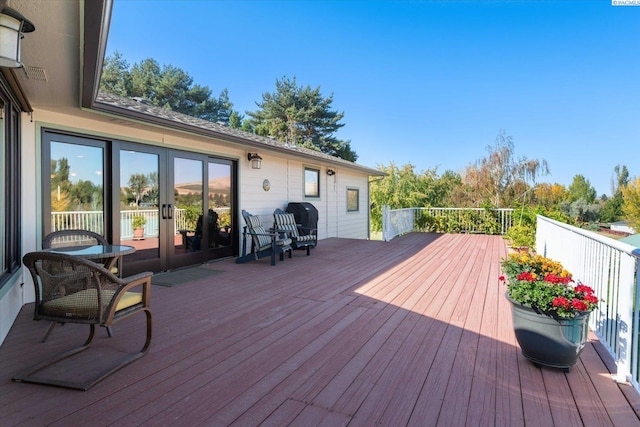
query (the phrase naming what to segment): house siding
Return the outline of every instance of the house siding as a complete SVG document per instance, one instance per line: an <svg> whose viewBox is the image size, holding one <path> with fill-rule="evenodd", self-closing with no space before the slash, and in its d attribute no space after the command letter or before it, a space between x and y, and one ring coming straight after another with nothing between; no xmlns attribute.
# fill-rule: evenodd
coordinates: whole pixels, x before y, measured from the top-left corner
<svg viewBox="0 0 640 427"><path fill-rule="evenodd" d="M39 109L34 112L34 121L23 120L23 149L28 155L23 156L23 170L28 172L24 178L23 193L24 214L23 223L37 225L26 229L24 235L24 252L36 250L41 240L41 191L40 176L31 171L40 171L41 159L40 153L42 129L81 134L93 137L140 143L152 146L190 151L238 160L239 207L261 217L265 225L271 225L273 220L272 213L277 208L285 209L289 202L311 202L319 211L318 232L319 240L331 237L368 238L367 187L368 175L339 168L335 166L303 160L278 152L242 147L235 143L172 131L89 112L74 115ZM320 198L304 198L304 167L320 169ZM346 212L346 187L360 188L360 212ZM258 152L263 159L261 169L252 169L246 158L248 151ZM263 180L269 180L270 186L268 192L263 189ZM327 167L335 170L337 175L327 176ZM238 211L239 224L243 224Z"/></svg>

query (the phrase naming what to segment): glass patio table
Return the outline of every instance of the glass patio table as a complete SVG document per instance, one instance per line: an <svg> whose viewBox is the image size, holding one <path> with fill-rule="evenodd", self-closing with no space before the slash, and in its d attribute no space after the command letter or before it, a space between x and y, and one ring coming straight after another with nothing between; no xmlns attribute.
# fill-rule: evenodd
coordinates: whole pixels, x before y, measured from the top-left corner
<svg viewBox="0 0 640 427"><path fill-rule="evenodd" d="M100 260L103 265L109 270L116 265L123 255L134 253L136 249L134 247L125 245L90 245L88 246L74 246L43 249L43 251L47 252L63 254L75 256L86 259L93 260ZM121 272L121 264L118 269L118 276Z"/></svg>

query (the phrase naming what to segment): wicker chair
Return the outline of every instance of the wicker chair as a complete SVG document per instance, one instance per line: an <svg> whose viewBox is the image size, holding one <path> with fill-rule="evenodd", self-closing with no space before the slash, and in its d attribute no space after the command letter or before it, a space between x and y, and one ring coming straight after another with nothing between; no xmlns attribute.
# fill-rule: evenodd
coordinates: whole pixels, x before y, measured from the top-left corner
<svg viewBox="0 0 640 427"><path fill-rule="evenodd" d="M277 232L286 232L291 237L293 249L306 249L307 256L311 255L309 250L317 245L317 229L310 229L302 227L301 225L296 223L295 217L293 213L288 213L281 209L276 209L273 214L274 218L274 230Z"/></svg>
<svg viewBox="0 0 640 427"><path fill-rule="evenodd" d="M90 230L78 229L67 229L55 231L44 237L43 244L43 249L75 246L96 245L109 245L107 239L103 236ZM117 258L114 258L104 265L104 266L115 274L119 271L117 264ZM65 322L52 322L41 341L45 343L53 330L58 323L63 324ZM111 328L107 328L107 333L111 338L112 332Z"/></svg>
<svg viewBox="0 0 640 427"><path fill-rule="evenodd" d="M32 252L23 256L23 262L30 272L35 286L35 300L34 320L47 320L55 322L89 324L89 335L86 341L80 346L52 357L28 369L22 374L12 379L17 382L29 382L83 390L87 390L96 383L117 370L145 355L150 345L152 329L152 319L150 307L151 272L142 273L122 279L117 277L101 265L88 260L64 254L45 252ZM146 340L140 351L127 357L88 380L81 382L74 382L47 378L35 375L40 371L88 348L94 337L96 325L107 327L136 313L144 313L146 317ZM141 288L141 292L130 292L136 288Z"/></svg>
<svg viewBox="0 0 640 427"><path fill-rule="evenodd" d="M108 245L108 242L106 238L99 234L89 230L77 229L68 229L66 230L61 230L52 232L45 237L43 243L43 248L47 249L49 248L75 246L89 245L93 245L97 244L102 245Z"/></svg>
<svg viewBox="0 0 640 427"><path fill-rule="evenodd" d="M253 259L257 260L263 257L270 256L272 267L276 264L275 254L279 254L281 262L284 260L284 253L288 252L290 259L292 248L291 246L292 240L286 236L282 237L277 233L273 231L267 231L262 225L258 216L253 215L242 209L242 215L245 221L246 225L243 232L243 246L242 255L236 259L236 263L242 263ZM247 235L251 236L251 253L247 254L246 245Z"/></svg>

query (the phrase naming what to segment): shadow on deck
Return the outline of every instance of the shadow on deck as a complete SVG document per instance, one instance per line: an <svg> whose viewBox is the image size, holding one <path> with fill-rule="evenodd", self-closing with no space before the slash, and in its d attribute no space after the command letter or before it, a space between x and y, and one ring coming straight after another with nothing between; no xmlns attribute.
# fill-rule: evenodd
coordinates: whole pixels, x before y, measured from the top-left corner
<svg viewBox="0 0 640 427"><path fill-rule="evenodd" d="M536 368L521 356L512 330L510 308L497 278L506 247L499 236L412 233L389 242L336 239L323 240L308 258L302 251L271 268L267 259L240 265L228 260L205 265L222 273L174 287L153 286L154 337L149 354L85 392L9 382L12 375L50 353L84 340L87 326L72 325L56 328L46 344L39 341L48 324L31 320L32 305L25 305L0 351L0 425L167 425L177 423L188 425L385 425L389 426L474 425L640 425L637 414L640 400L633 388L612 382L608 368L612 364L594 337L568 375L559 370ZM137 346L144 338L142 318L119 323L111 339L101 330L91 354L75 362L87 371L114 352Z"/></svg>

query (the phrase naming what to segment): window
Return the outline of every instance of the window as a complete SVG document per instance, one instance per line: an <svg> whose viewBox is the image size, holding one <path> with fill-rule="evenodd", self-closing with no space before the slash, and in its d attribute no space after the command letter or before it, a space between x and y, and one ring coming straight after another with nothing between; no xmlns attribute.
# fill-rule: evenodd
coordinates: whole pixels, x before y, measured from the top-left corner
<svg viewBox="0 0 640 427"><path fill-rule="evenodd" d="M19 132L20 124L20 114L17 104L12 101L1 80L0 82L0 131L0 178L2 182L0 186L0 288L20 267L21 240L20 231L20 136Z"/></svg>
<svg viewBox="0 0 640 427"><path fill-rule="evenodd" d="M77 228L87 229L111 239L110 234L105 228L105 191L105 179L109 178L110 168L105 167L105 142L86 137L55 133L46 129L43 133L42 161L43 179L43 237L53 231Z"/></svg>
<svg viewBox="0 0 640 427"><path fill-rule="evenodd" d="M355 212L359 211L359 189L355 188L347 188L347 212Z"/></svg>
<svg viewBox="0 0 640 427"><path fill-rule="evenodd" d="M305 182L304 187L304 193L305 197L320 198L320 191L319 187L320 179L320 169L306 168L304 170L304 178Z"/></svg>

